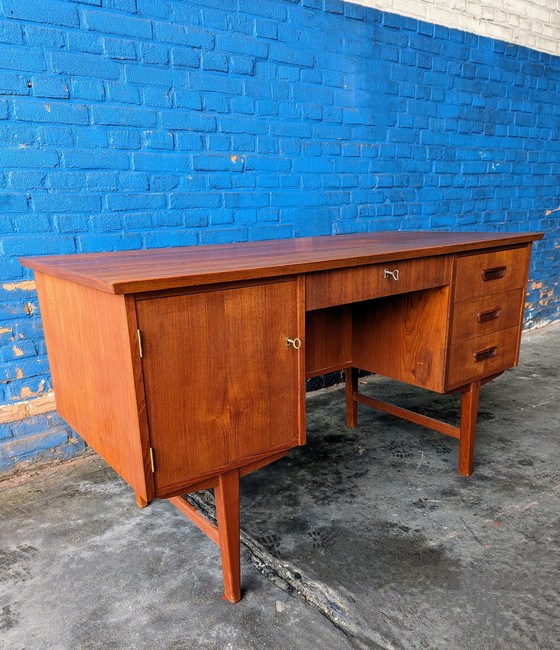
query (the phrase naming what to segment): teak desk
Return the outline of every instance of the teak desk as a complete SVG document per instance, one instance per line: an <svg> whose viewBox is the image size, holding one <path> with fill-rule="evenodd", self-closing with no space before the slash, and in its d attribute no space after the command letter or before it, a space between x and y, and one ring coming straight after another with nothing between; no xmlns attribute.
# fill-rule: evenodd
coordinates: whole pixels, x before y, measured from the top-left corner
<svg viewBox="0 0 560 650"><path fill-rule="evenodd" d="M345 368L348 426L356 427L357 403L373 406L459 439L459 473L468 476L472 469L479 387L517 363L532 241L543 238L541 233L381 232L238 244L27 258L21 264L34 269L59 414L133 487L140 507L159 497L168 499L220 546L226 597L234 603L240 599L239 478L281 457L291 448L305 443L305 378ZM357 368L443 393L462 393L460 427L455 426L358 394ZM206 519L181 496L207 487L215 490L217 527Z"/></svg>

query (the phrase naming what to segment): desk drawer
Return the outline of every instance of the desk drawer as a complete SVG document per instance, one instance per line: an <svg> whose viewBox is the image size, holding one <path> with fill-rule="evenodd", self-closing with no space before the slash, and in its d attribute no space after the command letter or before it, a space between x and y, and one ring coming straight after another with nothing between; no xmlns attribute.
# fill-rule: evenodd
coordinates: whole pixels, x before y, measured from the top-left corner
<svg viewBox="0 0 560 650"><path fill-rule="evenodd" d="M501 371L516 365L518 352L520 328L516 326L508 329L454 344L450 347L447 383L448 388L456 387L469 382Z"/></svg>
<svg viewBox="0 0 560 650"><path fill-rule="evenodd" d="M530 251L528 247L509 249L487 253L458 257L456 261L455 288L454 301L456 302L503 292L522 287L526 285Z"/></svg>
<svg viewBox="0 0 560 650"><path fill-rule="evenodd" d="M311 310L415 291L449 284L451 275L451 256L434 256L419 259L407 260L310 273L306 274L306 309Z"/></svg>
<svg viewBox="0 0 560 650"><path fill-rule="evenodd" d="M514 290L457 303L453 307L453 317L451 333L451 342L456 343L460 341L474 338L516 326L520 324L524 297L524 288Z"/></svg>

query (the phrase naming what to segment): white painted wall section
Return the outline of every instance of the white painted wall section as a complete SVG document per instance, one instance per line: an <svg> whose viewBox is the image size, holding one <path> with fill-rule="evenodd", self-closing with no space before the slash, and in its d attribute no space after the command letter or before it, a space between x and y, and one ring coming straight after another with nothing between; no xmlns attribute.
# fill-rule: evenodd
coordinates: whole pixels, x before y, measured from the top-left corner
<svg viewBox="0 0 560 650"><path fill-rule="evenodd" d="M361 5L480 35L527 47L555 55L560 55L560 0L355 0L355 4Z"/></svg>

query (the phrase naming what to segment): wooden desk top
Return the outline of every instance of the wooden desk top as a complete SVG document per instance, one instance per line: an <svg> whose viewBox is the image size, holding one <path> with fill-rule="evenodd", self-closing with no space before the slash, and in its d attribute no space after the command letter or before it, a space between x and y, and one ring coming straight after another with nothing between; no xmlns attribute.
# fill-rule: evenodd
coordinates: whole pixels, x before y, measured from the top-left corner
<svg viewBox="0 0 560 650"><path fill-rule="evenodd" d="M38 271L114 294L123 294L294 274L397 260L423 257L526 243L543 238L543 233L434 232L430 231L383 231L379 232L213 245L199 246L24 258L20 259L22 265Z"/></svg>

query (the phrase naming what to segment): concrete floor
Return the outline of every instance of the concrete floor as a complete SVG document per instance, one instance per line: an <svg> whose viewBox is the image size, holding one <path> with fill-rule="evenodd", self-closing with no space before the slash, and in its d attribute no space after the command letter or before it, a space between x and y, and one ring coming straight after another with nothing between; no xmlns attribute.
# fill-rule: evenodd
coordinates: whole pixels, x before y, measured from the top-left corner
<svg viewBox="0 0 560 650"><path fill-rule="evenodd" d="M559 493L559 414L560 323L524 335L521 364L482 389L474 475L468 479L456 475L457 441L360 406L358 430L344 428L344 389L325 390L308 397L308 444L276 463L242 479L243 600L234 606L221 599L221 576L218 549L171 505L160 501L143 510L136 508L131 490L97 457L76 461L28 479L3 483L0 502L0 646L1 650L188 649L344 649L349 648L473 650L542 650L560 648ZM454 422L458 399L439 395L374 377L361 385L361 391ZM196 495L197 505L211 513L213 506L210 494Z"/></svg>

